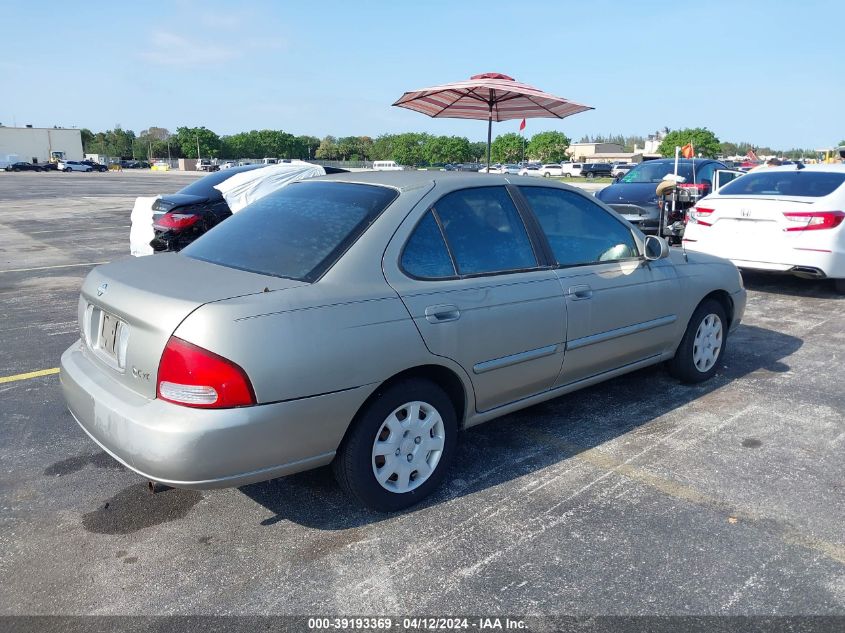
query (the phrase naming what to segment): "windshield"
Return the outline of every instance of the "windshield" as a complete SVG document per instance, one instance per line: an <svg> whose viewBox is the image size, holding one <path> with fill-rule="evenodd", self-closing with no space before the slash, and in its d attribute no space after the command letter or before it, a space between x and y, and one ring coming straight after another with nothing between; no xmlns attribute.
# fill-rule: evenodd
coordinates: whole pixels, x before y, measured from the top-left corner
<svg viewBox="0 0 845 633"><path fill-rule="evenodd" d="M822 197L830 194L845 182L845 173L826 172L801 170L791 171L774 170L772 171L763 171L745 175L733 180L718 191L719 195L774 195L808 197Z"/></svg>
<svg viewBox="0 0 845 633"><path fill-rule="evenodd" d="M292 184L261 198L210 231L180 252L186 256L233 268L280 277L313 282L332 266L378 216L399 195L396 190L385 187L359 184L311 181Z"/></svg>
<svg viewBox="0 0 845 633"><path fill-rule="evenodd" d="M249 165L243 167L214 172L204 177L199 179L180 190L176 193L208 198L222 198L222 194L213 187L218 184L238 173L264 167L264 165Z"/></svg>
<svg viewBox="0 0 845 633"><path fill-rule="evenodd" d="M620 181L623 183L658 183L668 174L674 173L674 162L659 162L647 161L630 170ZM690 163L680 163L678 169L678 174L684 177L688 182L692 182L692 167Z"/></svg>

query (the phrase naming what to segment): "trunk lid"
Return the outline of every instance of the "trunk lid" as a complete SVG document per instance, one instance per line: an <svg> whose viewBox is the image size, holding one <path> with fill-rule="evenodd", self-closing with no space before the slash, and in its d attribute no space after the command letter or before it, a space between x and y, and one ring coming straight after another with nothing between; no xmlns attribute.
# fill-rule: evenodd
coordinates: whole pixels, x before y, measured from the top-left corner
<svg viewBox="0 0 845 633"><path fill-rule="evenodd" d="M791 249L799 245L805 238L804 232L787 232L786 228L793 228L797 225L785 217L784 213L812 211L818 198L756 196L732 197L704 198L696 204L697 209L712 209L713 213L701 218L711 226L702 226L697 233L701 240L718 247L717 255L732 259L752 261L770 261L772 253L782 249Z"/></svg>
<svg viewBox="0 0 845 633"><path fill-rule="evenodd" d="M95 268L83 282L79 303L79 322L86 351L111 377L140 394L151 398L155 397L158 364L167 341L182 321L195 310L204 304L236 297L309 285L304 282L263 275L221 266L182 256L175 253L122 260Z"/></svg>

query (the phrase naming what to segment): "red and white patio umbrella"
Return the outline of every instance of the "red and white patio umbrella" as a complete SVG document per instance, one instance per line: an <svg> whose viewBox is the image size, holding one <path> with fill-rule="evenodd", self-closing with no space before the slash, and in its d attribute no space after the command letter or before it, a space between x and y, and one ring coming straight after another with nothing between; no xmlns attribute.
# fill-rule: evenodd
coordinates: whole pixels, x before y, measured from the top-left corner
<svg viewBox="0 0 845 633"><path fill-rule="evenodd" d="M511 77L498 73L487 73L472 76L469 80L440 85L404 93L393 105L417 111L434 118L488 119L487 164L489 170L492 130L492 122L526 118L564 118L593 108L542 91L530 85L518 82Z"/></svg>

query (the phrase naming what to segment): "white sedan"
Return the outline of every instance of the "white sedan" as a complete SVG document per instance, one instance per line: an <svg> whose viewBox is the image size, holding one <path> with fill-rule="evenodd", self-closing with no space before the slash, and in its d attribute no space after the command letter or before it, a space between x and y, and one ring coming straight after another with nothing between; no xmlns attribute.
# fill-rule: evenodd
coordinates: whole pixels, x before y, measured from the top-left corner
<svg viewBox="0 0 845 633"><path fill-rule="evenodd" d="M59 161L57 164L57 168L59 171L66 172L76 171L89 172L93 171L93 167L84 163L76 161L64 160L66 161Z"/></svg>
<svg viewBox="0 0 845 633"><path fill-rule="evenodd" d="M739 177L698 202L690 211L683 241L686 250L708 253L729 259L739 268L787 273L806 278L832 278L839 292L845 293L845 165L820 164L803 167L793 165L769 168Z"/></svg>

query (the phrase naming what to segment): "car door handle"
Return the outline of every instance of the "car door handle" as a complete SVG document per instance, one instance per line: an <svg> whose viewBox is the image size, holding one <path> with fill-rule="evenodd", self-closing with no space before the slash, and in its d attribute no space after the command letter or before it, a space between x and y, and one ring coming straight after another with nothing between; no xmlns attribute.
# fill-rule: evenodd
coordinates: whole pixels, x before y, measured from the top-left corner
<svg viewBox="0 0 845 633"><path fill-rule="evenodd" d="M455 305L433 305L425 308L424 314L427 321L434 324L458 320L460 317L460 310Z"/></svg>
<svg viewBox="0 0 845 633"><path fill-rule="evenodd" d="M590 286L586 285L576 285L568 288L565 294L573 300L584 300L592 298L592 290Z"/></svg>

